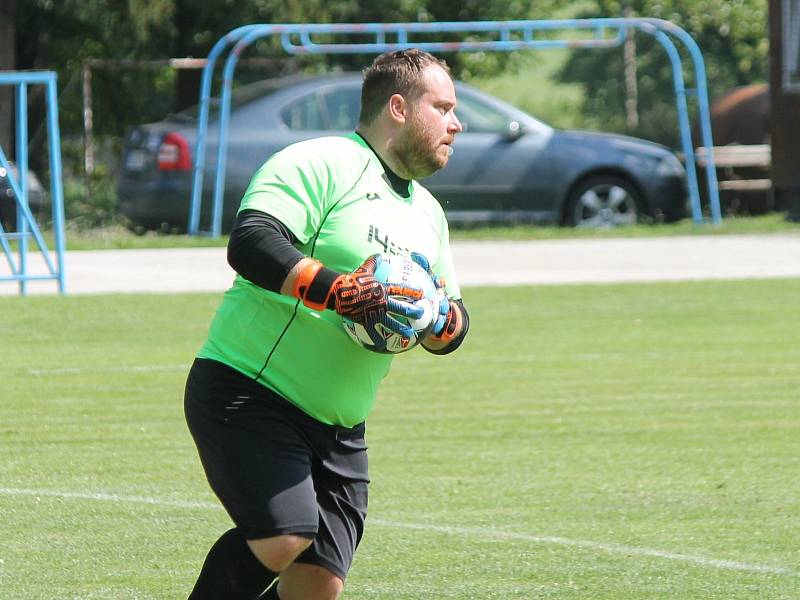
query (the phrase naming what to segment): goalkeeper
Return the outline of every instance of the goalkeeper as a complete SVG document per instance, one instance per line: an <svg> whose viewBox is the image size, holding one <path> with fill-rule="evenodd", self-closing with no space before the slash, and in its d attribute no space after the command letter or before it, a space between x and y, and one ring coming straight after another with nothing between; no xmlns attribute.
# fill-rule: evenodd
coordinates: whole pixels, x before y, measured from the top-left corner
<svg viewBox="0 0 800 600"><path fill-rule="evenodd" d="M392 290L375 280L376 253L409 255L428 270L445 292L433 332L421 343L430 353L449 354L461 344L470 325L454 271L445 216L436 199L416 181L446 166L461 125L455 113L455 89L445 62L414 49L380 55L364 73L358 130L348 136L320 138L295 144L276 154L256 172L243 198L228 246L228 259L238 275L225 296L188 376L185 397L186 418L208 480L235 525L212 544L189 600L335 600L341 593L366 519L368 475L364 420L372 408L378 384L390 370L391 355L368 351L352 342L342 329L342 315L370 329L380 321L407 335L398 316L419 317L418 307L392 298Z"/></svg>

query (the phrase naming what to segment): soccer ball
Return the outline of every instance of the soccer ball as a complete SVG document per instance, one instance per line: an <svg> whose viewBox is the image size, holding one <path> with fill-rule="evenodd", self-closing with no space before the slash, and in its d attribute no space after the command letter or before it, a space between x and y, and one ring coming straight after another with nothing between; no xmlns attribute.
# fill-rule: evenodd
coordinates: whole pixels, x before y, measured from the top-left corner
<svg viewBox="0 0 800 600"><path fill-rule="evenodd" d="M418 300L400 295L392 295L391 297L423 308L423 315L417 319L411 319L392 314L393 318L410 325L415 332L410 338L395 332L380 323L373 324L373 330L385 343L385 348L375 343L365 327L346 318L342 319L344 328L350 338L365 349L380 353L401 353L413 348L429 335L434 325L442 295L437 289L428 272L410 258L387 254L381 254L374 276L377 281L390 284L398 284L423 290L425 296Z"/></svg>

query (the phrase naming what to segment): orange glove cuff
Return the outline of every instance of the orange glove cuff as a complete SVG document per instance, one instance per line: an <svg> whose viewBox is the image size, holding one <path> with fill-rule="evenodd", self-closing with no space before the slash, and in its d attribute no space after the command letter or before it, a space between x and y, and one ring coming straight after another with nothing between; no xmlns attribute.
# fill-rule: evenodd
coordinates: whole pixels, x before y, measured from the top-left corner
<svg viewBox="0 0 800 600"><path fill-rule="evenodd" d="M293 283L292 295L297 298L305 301L305 296L313 280L322 268L322 263L315 261L308 264L297 274Z"/></svg>
<svg viewBox="0 0 800 600"><path fill-rule="evenodd" d="M304 305L314 310L321 311L335 308L335 300L333 292L339 282L343 277L340 273L324 267L319 261L313 261L301 270L295 278L292 290L292 296L301 299Z"/></svg>

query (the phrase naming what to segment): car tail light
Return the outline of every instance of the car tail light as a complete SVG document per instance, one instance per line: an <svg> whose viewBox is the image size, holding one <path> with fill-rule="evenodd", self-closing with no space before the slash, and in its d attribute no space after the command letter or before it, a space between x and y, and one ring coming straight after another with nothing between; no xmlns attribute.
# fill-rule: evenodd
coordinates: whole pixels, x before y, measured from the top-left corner
<svg viewBox="0 0 800 600"><path fill-rule="evenodd" d="M158 170L176 170L183 171L191 169L191 156L188 142L181 134L174 132L170 132L165 135L158 149L157 166Z"/></svg>

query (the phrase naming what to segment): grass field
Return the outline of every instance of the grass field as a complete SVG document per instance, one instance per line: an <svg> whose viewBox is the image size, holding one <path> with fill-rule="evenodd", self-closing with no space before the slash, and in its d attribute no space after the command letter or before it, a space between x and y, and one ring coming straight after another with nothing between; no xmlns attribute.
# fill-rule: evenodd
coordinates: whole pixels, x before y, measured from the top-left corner
<svg viewBox="0 0 800 600"><path fill-rule="evenodd" d="M368 426L372 483L367 533L348 581L346 600L449 599L792 599L800 597L800 283L800 279L735 282L475 288L464 293L474 321L470 339L454 356L442 358L416 351L398 358ZM0 599L132 600L185 598L208 547L229 523L208 489L182 418L181 394L186 371L218 301L218 294L0 298Z"/></svg>
<svg viewBox="0 0 800 600"><path fill-rule="evenodd" d="M566 227L518 224L505 226L499 225L460 228L452 227L451 234L452 239L500 239L519 240L594 238L645 237L781 233L800 233L800 224L788 221L782 212L756 217L726 217L719 226L708 223L696 224L689 219L670 224L644 225L629 226L610 229L578 229ZM168 235L151 232L144 235L136 235L121 225L95 229L72 229L66 233L68 250L130 249L151 248L219 247L227 245L227 235L219 238L193 237L185 235ZM55 248L52 232L46 232L45 239L50 249ZM33 241L30 247L34 252L39 250Z"/></svg>

